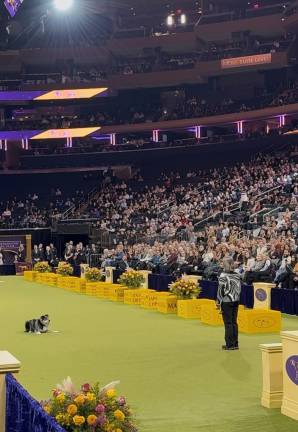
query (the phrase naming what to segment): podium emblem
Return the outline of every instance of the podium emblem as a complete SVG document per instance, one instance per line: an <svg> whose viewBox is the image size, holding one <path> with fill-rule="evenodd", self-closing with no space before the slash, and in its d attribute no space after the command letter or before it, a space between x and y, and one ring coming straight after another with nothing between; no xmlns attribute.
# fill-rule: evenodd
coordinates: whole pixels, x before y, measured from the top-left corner
<svg viewBox="0 0 298 432"><path fill-rule="evenodd" d="M298 385L298 355L294 355L294 356L289 357L286 363L286 370L289 378L294 384Z"/></svg>
<svg viewBox="0 0 298 432"><path fill-rule="evenodd" d="M261 302L263 302L267 300L267 294L265 290L261 288L257 289L255 294L257 299Z"/></svg>
<svg viewBox="0 0 298 432"><path fill-rule="evenodd" d="M265 328L270 329L268 328L273 327L275 322L273 318L271 317L266 317L265 315L260 317L259 317L254 320L254 323L255 327L260 328Z"/></svg>

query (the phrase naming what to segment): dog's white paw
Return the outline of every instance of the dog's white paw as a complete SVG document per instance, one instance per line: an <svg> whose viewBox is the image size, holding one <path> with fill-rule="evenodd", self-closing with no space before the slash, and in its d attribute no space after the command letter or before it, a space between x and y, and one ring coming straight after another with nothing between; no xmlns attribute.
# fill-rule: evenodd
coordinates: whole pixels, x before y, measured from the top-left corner
<svg viewBox="0 0 298 432"><path fill-rule="evenodd" d="M42 333L40 332L36 332L36 334L40 335Z"/></svg>

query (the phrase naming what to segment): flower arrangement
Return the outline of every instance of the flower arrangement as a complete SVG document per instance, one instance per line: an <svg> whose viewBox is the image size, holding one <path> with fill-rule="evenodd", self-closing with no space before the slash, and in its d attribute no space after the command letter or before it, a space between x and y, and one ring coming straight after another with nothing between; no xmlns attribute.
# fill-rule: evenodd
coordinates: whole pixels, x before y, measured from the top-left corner
<svg viewBox="0 0 298 432"><path fill-rule="evenodd" d="M48 273L52 271L51 267L50 266L47 261L43 261L36 263L34 266L34 271L36 271L40 273Z"/></svg>
<svg viewBox="0 0 298 432"><path fill-rule="evenodd" d="M69 263L65 262L59 262L58 267L56 271L57 274L63 276L69 276L73 274L73 268Z"/></svg>
<svg viewBox="0 0 298 432"><path fill-rule="evenodd" d="M145 279L142 273L138 271L131 269L129 269L121 275L118 281L120 284L132 289L138 288L142 287L141 286L145 281Z"/></svg>
<svg viewBox="0 0 298 432"><path fill-rule="evenodd" d="M41 403L45 411L54 418L68 432L90 431L95 432L138 432L134 423L131 410L123 396L118 397L114 386L120 382L114 382L101 389L98 383L93 386L86 384L82 385L81 390L77 392L69 376L61 385L57 385L57 388L53 390L53 395L51 399Z"/></svg>
<svg viewBox="0 0 298 432"><path fill-rule="evenodd" d="M176 295L180 299L187 299L196 298L200 292L201 290L197 283L194 281L181 278L175 282L171 283L169 286L170 292L171 292Z"/></svg>
<svg viewBox="0 0 298 432"><path fill-rule="evenodd" d="M86 281L91 282L97 282L103 280L103 275L101 271L97 268L93 267L95 268L88 268L85 272L85 277Z"/></svg>

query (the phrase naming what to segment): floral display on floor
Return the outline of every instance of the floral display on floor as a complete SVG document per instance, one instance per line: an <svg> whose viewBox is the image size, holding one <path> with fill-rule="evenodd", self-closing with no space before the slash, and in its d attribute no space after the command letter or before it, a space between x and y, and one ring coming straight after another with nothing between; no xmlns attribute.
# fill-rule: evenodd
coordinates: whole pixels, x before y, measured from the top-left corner
<svg viewBox="0 0 298 432"><path fill-rule="evenodd" d="M102 388L97 384L92 386L88 383L81 386L80 392L76 390L69 376L62 384L57 386L53 391L53 395L51 399L41 402L44 409L49 415L55 418L59 425L69 432L90 432L137 432L138 430L135 424L131 409L127 403L125 397L117 395L115 387L119 382L114 382Z"/></svg>
<svg viewBox="0 0 298 432"><path fill-rule="evenodd" d="M176 295L179 299L190 299L197 298L201 290L197 282L190 280L181 278L175 282L169 285L170 292L171 292Z"/></svg>
<svg viewBox="0 0 298 432"><path fill-rule="evenodd" d="M34 271L36 271L40 273L48 273L52 271L52 269L48 263L47 261L43 261L36 263L34 266Z"/></svg>
<svg viewBox="0 0 298 432"><path fill-rule="evenodd" d="M73 274L73 268L69 263L65 262L59 262L58 268L57 268L56 272L58 275L65 276L69 276Z"/></svg>
<svg viewBox="0 0 298 432"><path fill-rule="evenodd" d="M136 288L140 288L141 286L145 281L145 279L143 275L140 271L129 269L121 275L118 281L120 284L132 289Z"/></svg>

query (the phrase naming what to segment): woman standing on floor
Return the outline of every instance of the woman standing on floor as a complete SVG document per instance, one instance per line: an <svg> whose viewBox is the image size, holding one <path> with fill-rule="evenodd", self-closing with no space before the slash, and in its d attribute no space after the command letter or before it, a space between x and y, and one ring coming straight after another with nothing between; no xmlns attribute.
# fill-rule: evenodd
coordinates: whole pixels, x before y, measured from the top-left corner
<svg viewBox="0 0 298 432"><path fill-rule="evenodd" d="M234 271L236 265L231 257L229 257L224 259L223 264L223 271L219 277L219 284L217 298L217 305L221 308L225 329L225 338L226 344L222 346L222 349L227 350L239 350L238 337L238 326L237 321L241 290L241 278L239 274Z"/></svg>

